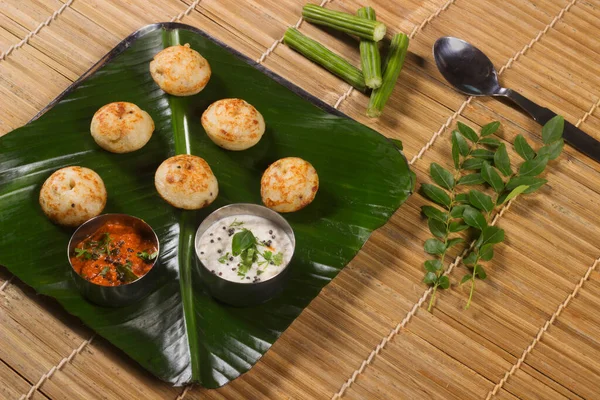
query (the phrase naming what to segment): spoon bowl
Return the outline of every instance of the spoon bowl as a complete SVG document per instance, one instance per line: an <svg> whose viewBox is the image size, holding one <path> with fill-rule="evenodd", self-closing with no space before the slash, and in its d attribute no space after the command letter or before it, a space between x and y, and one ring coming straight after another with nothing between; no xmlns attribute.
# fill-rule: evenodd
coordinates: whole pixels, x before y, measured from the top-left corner
<svg viewBox="0 0 600 400"><path fill-rule="evenodd" d="M501 90L497 73L491 61L482 51L465 41L454 37L442 37L435 42L433 49L433 53L436 64L439 70L446 80L457 89L466 94L474 96L493 96L498 94Z"/></svg>

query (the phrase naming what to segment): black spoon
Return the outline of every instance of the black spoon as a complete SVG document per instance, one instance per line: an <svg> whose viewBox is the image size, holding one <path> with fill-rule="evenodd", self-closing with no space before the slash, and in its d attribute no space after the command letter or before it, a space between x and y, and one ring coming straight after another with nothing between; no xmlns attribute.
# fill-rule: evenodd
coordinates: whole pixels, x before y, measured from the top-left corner
<svg viewBox="0 0 600 400"><path fill-rule="evenodd" d="M459 91L472 96L500 96L509 98L524 110L539 124L543 125L557 114L548 109L540 106L511 89L500 87L497 73L490 59L481 51L466 41L452 37L443 37L434 42L433 53L438 69L447 81ZM600 162L600 142L590 136L569 122L565 121L563 137L565 141L583 153Z"/></svg>

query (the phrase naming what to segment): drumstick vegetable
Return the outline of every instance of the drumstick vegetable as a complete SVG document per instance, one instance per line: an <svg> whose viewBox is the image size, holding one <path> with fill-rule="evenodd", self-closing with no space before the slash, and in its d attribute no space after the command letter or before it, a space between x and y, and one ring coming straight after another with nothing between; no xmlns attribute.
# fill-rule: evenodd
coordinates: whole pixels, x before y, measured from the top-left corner
<svg viewBox="0 0 600 400"><path fill-rule="evenodd" d="M389 52L384 69L382 82L381 86L372 92L367 110L367 116L372 117L379 117L383 109L393 90L403 65L409 42L409 37L401 33L393 36L391 43Z"/></svg>
<svg viewBox="0 0 600 400"><path fill-rule="evenodd" d="M360 48L361 64L366 86L370 88L376 88L380 87L382 82L381 67L381 61L378 43L365 39L360 39ZM358 10L357 15L362 18L375 21L376 17L375 10L370 7L365 7Z"/></svg>
<svg viewBox="0 0 600 400"><path fill-rule="evenodd" d="M285 32L284 39L284 43L304 56L320 65L341 78L359 90L363 92L366 88L363 73L347 61L324 46L317 42L307 37L294 28L290 28Z"/></svg>
<svg viewBox="0 0 600 400"><path fill-rule="evenodd" d="M386 27L383 23L369 19L365 19L346 13L332 10L312 4L308 4L303 7L302 17L306 20L315 24L324 25L349 34L355 35L361 38L377 42L385 36L386 31Z"/></svg>

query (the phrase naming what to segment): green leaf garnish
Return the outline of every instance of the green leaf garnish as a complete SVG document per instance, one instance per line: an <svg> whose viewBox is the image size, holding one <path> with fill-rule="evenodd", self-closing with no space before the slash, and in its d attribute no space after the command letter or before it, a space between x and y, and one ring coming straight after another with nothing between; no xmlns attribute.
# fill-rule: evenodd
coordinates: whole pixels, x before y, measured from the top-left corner
<svg viewBox="0 0 600 400"><path fill-rule="evenodd" d="M469 158L464 161L461 167L462 169L467 170L477 170L481 169L484 159L480 158Z"/></svg>
<svg viewBox="0 0 600 400"><path fill-rule="evenodd" d="M469 197L467 193L460 193L455 195L455 199L454 199L456 203L464 204L468 204L469 202Z"/></svg>
<svg viewBox="0 0 600 400"><path fill-rule="evenodd" d="M229 257L229 252L227 252L218 259L218 262L222 264L224 264L228 261Z"/></svg>
<svg viewBox="0 0 600 400"><path fill-rule="evenodd" d="M512 169L510 163L510 159L507 151L506 146L504 143L499 146L494 155L494 164L503 175L508 177L508 176L512 175Z"/></svg>
<svg viewBox="0 0 600 400"><path fill-rule="evenodd" d="M474 265L477 261L477 253L475 252L471 252L463 259L463 263L468 266L470 265Z"/></svg>
<svg viewBox="0 0 600 400"><path fill-rule="evenodd" d="M457 124L459 130L462 135L471 141L475 143L479 140L479 138L476 132L471 128L465 124L459 121Z"/></svg>
<svg viewBox="0 0 600 400"><path fill-rule="evenodd" d="M538 152L538 157L547 156L549 160L553 160L557 158L561 153L563 149L564 145L564 140L560 139L550 144L543 146Z"/></svg>
<svg viewBox="0 0 600 400"><path fill-rule="evenodd" d="M481 171L481 175L485 182L489 184L496 193L501 193L504 188L504 183L502 179L494 167L491 166L488 162L484 162Z"/></svg>
<svg viewBox="0 0 600 400"><path fill-rule="evenodd" d="M444 238L446 233L446 224L434 219L429 219L428 222L428 226L430 230L433 235L439 238Z"/></svg>
<svg viewBox="0 0 600 400"><path fill-rule="evenodd" d="M547 183L547 180L543 179L541 179L541 180L534 184L530 185L529 186L523 193L524 194L529 194L535 192Z"/></svg>
<svg viewBox="0 0 600 400"><path fill-rule="evenodd" d="M478 264L476 267L475 271L475 275L477 279L481 279L482 280L486 279L487 275L482 265Z"/></svg>
<svg viewBox="0 0 600 400"><path fill-rule="evenodd" d="M109 267L107 266L103 268L99 274L100 276L105 277L106 275L109 271Z"/></svg>
<svg viewBox="0 0 600 400"><path fill-rule="evenodd" d="M436 273L441 270L442 270L443 266L440 260L436 259L434 260L429 260L424 263L426 271L430 271L431 272Z"/></svg>
<svg viewBox="0 0 600 400"><path fill-rule="evenodd" d="M436 219L440 221L445 223L448 219L448 213L446 213L435 207L429 206L423 206L422 205L421 210L428 218Z"/></svg>
<svg viewBox="0 0 600 400"><path fill-rule="evenodd" d="M482 246L479 252L480 259L484 261L490 261L493 257L494 253L492 244L487 244L483 246Z"/></svg>
<svg viewBox="0 0 600 400"><path fill-rule="evenodd" d="M524 193L528 188L529 190L529 186L523 185L517 187L507 194L502 200L501 204L511 200L520 194Z"/></svg>
<svg viewBox="0 0 600 400"><path fill-rule="evenodd" d="M485 216L478 210L473 207L469 207L464 210L463 214L463 218L466 224L470 226L479 230L484 230L487 226L487 222Z"/></svg>
<svg viewBox="0 0 600 400"><path fill-rule="evenodd" d="M494 121L492 122L487 124L482 127L481 132L481 136L484 137L490 135L491 135L497 131L500 126L500 122L498 121Z"/></svg>
<svg viewBox="0 0 600 400"><path fill-rule="evenodd" d="M460 162L460 151L458 139L453 134L452 136L452 145L451 152L454 165L455 169L459 170Z"/></svg>
<svg viewBox="0 0 600 400"><path fill-rule="evenodd" d="M469 207L469 205L463 204L458 204L453 207L450 213L450 216L453 218L462 218L463 213L465 208L468 207Z"/></svg>
<svg viewBox="0 0 600 400"><path fill-rule="evenodd" d="M486 149L478 149L471 152L471 156L475 158L478 158L483 159L487 161L492 161L494 157L494 152Z"/></svg>
<svg viewBox="0 0 600 400"><path fill-rule="evenodd" d="M457 238L449 239L446 244L446 249L448 249L459 243L465 242L464 241L464 239L459 237L460 238Z"/></svg>
<svg viewBox="0 0 600 400"><path fill-rule="evenodd" d="M431 238L431 239L426 240L424 247L425 251L429 254L435 255L439 255L443 254L446 249L446 247L445 243L435 238Z"/></svg>
<svg viewBox="0 0 600 400"><path fill-rule="evenodd" d="M280 253L275 254L272 259L272 262L277 266L281 265L283 261L283 253L279 252Z"/></svg>
<svg viewBox="0 0 600 400"><path fill-rule="evenodd" d="M432 163L430 166L430 174L435 183L445 189L452 190L454 186L454 179L451 172L447 170L440 165L436 163Z"/></svg>
<svg viewBox="0 0 600 400"><path fill-rule="evenodd" d="M458 185L474 185L481 184L485 182L483 178L482 177L481 173L471 173L473 174L469 174L462 177L458 180Z"/></svg>
<svg viewBox="0 0 600 400"><path fill-rule="evenodd" d="M158 251L155 252L150 254L147 251L137 252L137 256L146 262L150 262L154 260L158 255Z"/></svg>
<svg viewBox="0 0 600 400"><path fill-rule="evenodd" d="M100 247L108 256L110 253L110 249L109 247L112 242L112 238L111 238L109 233L105 232L102 236L101 240L98 243L98 247Z"/></svg>
<svg viewBox="0 0 600 400"><path fill-rule="evenodd" d="M542 131L542 135L543 143L546 145L550 144L562 138L564 127L564 117L557 115L544 124Z"/></svg>
<svg viewBox="0 0 600 400"><path fill-rule="evenodd" d="M257 261L257 257L258 253L256 249L256 242L251 247L244 250L240 253L240 264L238 268L238 276L244 276L248 273L252 266L255 261Z"/></svg>
<svg viewBox="0 0 600 400"><path fill-rule="evenodd" d="M256 245L257 241L254 235L249 229L244 229L234 235L232 239L232 253L235 257L239 255L246 250Z"/></svg>
<svg viewBox="0 0 600 400"><path fill-rule="evenodd" d="M462 134L456 130L451 133L453 134L452 135L453 141L455 141L459 151L460 155L465 156L469 154L470 148L469 150L469 145Z"/></svg>
<svg viewBox="0 0 600 400"><path fill-rule="evenodd" d="M499 147L501 144L501 142L497 139L493 138L489 138L485 137L485 138L480 139L479 143L483 145L484 145L495 148Z"/></svg>
<svg viewBox="0 0 600 400"><path fill-rule="evenodd" d="M434 185L425 183L421 185L421 189L424 195L431 200L437 203L446 207L450 207L451 200L448 194L442 189Z"/></svg>
<svg viewBox="0 0 600 400"><path fill-rule="evenodd" d="M450 223L448 228L449 232L454 233L463 231L469 228L469 226L459 221L454 221Z"/></svg>
<svg viewBox="0 0 600 400"><path fill-rule="evenodd" d="M512 190L519 186L530 186L540 184L538 183L544 184L547 182L545 179L529 176L516 176L509 180L509 181L506 185L506 190Z"/></svg>
<svg viewBox="0 0 600 400"><path fill-rule="evenodd" d="M520 134L515 138L514 145L515 150L525 161L531 160L535 157L536 153L535 152L528 143L526 139Z"/></svg>
<svg viewBox="0 0 600 400"><path fill-rule="evenodd" d="M522 176L536 176L543 172L549 159L548 156L537 156L537 157L522 164L519 169L519 174Z"/></svg>
<svg viewBox="0 0 600 400"><path fill-rule="evenodd" d="M229 225L230 228L235 227L242 226L244 223L245 222L237 221L237 219L233 219L235 220Z"/></svg>
<svg viewBox="0 0 600 400"><path fill-rule="evenodd" d="M494 207L494 204L491 197L480 191L474 190L469 191L469 201L471 205L480 210L488 212L488 213L492 211Z"/></svg>
<svg viewBox="0 0 600 400"><path fill-rule="evenodd" d="M427 284L431 284L435 283L438 279L438 277L435 272L428 271L430 272L427 272L424 278L423 282Z"/></svg>
<svg viewBox="0 0 600 400"><path fill-rule="evenodd" d="M74 250L76 254L76 258L85 258L83 259L88 260L92 259L93 254L89 251L81 248L75 248Z"/></svg>
<svg viewBox="0 0 600 400"><path fill-rule="evenodd" d="M125 283L129 283L135 281L140 278L132 271L132 265L131 261L128 261L124 264L119 263L115 264L118 274L120 280Z"/></svg>
<svg viewBox="0 0 600 400"><path fill-rule="evenodd" d="M443 289L448 289L450 286L449 278L446 276L440 276L438 280L438 282L439 286Z"/></svg>
<svg viewBox="0 0 600 400"><path fill-rule="evenodd" d="M488 244L494 244L502 242L504 239L504 230L493 226L488 226L483 230L481 246Z"/></svg>

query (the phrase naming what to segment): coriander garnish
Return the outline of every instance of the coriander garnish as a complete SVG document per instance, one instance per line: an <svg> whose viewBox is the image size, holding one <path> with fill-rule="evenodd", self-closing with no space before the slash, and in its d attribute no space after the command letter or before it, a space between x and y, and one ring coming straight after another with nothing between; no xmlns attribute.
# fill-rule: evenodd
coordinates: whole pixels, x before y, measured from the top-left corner
<svg viewBox="0 0 600 400"><path fill-rule="evenodd" d="M158 251L155 252L150 254L148 251L137 252L137 256L143 260L148 263L153 261L158 255Z"/></svg>
<svg viewBox="0 0 600 400"><path fill-rule="evenodd" d="M266 251L262 253L262 255L266 262L269 262L277 266L281 265L283 261L283 254L280 252L276 254L274 254L270 251Z"/></svg>
<svg viewBox="0 0 600 400"><path fill-rule="evenodd" d="M232 249L231 254L234 256L240 256L240 262L237 271L237 275L243 278L250 270L253 264L257 263L260 268L269 264L280 266L283 262L283 253L280 252L275 254L269 250L262 253L257 249L259 245L264 246L264 243L259 243L252 231L244 228L234 235L232 241ZM217 260L221 263L225 263L229 258L228 252ZM265 271L258 270L257 275ZM259 256L264 259L259 262Z"/></svg>
<svg viewBox="0 0 600 400"><path fill-rule="evenodd" d="M77 258L83 258L87 260L88 260L92 259L93 255L92 252L89 251L84 249L79 248L75 248L74 250Z"/></svg>
<svg viewBox="0 0 600 400"><path fill-rule="evenodd" d="M226 253L218 259L218 262L222 264L225 264L228 260L230 256L230 253L228 252Z"/></svg>
<svg viewBox="0 0 600 400"><path fill-rule="evenodd" d="M237 221L237 219L233 219L235 220L229 225L230 228L235 227L242 226L244 223L245 222Z"/></svg>
<svg viewBox="0 0 600 400"><path fill-rule="evenodd" d="M112 238L111 238L109 233L105 232L102 236L101 240L98 242L97 247L100 247L102 251L104 251L108 256L110 253L110 249L109 247L112 242Z"/></svg>
<svg viewBox="0 0 600 400"><path fill-rule="evenodd" d="M483 126L479 135L465 124L458 122L458 130L452 131L452 157L455 170L451 172L438 164L432 163L430 167L430 174L435 184L422 184L421 190L424 195L442 208L427 205L420 208L428 219L429 229L435 237L427 240L424 247L426 252L437 257L425 262L425 283L434 287L428 308L431 311L437 288L447 289L451 285L444 271L444 260L448 249L465 241L455 234L468 229L475 231L477 239L463 261L468 270L459 284L470 282L469 297L464 309L469 309L474 293L477 279L486 279L487 275L480 261L489 261L494 257L493 245L504 241L504 231L490 224L496 212L507 202L522 194L532 193L544 185L547 181L536 176L543 172L549 160L557 158L561 153L564 143L562 137L564 122L563 116L556 116L546 123L542 130L543 146L536 153L521 134L517 136L514 143L515 151L525 160L514 173L505 145L496 139L487 137L496 132L500 125L497 121ZM472 189L467 193L458 193L458 186L475 185L485 184L493 191L491 196L479 190Z"/></svg>
<svg viewBox="0 0 600 400"><path fill-rule="evenodd" d="M283 253L279 252L273 256L273 263L277 266L281 265L283 261Z"/></svg>

